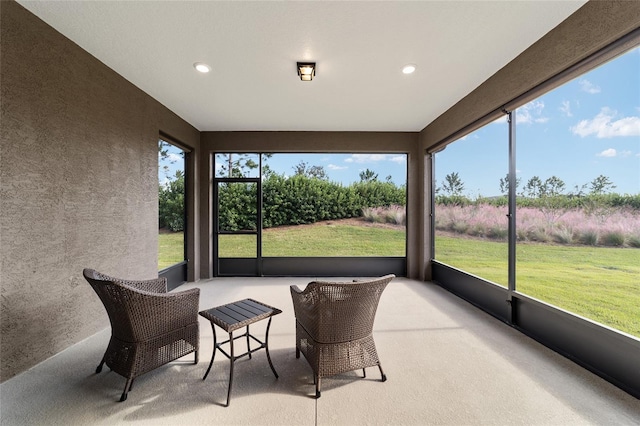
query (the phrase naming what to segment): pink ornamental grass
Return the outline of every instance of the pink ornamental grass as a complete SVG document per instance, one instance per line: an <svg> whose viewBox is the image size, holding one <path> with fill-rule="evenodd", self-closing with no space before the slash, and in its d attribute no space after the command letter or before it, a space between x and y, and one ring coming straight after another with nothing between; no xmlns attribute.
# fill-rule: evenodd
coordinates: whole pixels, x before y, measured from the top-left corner
<svg viewBox="0 0 640 426"><path fill-rule="evenodd" d="M564 210L554 213L555 219L550 221L549 211L528 207L516 209L516 236L519 241L552 242L563 244L571 244L640 247L640 212L627 208L608 209L604 215L601 211L596 214L580 209ZM463 207L446 205L436 205L435 225L438 230L497 240L506 240L508 231L507 208L481 204Z"/></svg>
<svg viewBox="0 0 640 426"><path fill-rule="evenodd" d="M406 225L406 210L404 206L393 205L388 207L369 207L363 209L363 217L366 221L378 223L389 223L401 225Z"/></svg>

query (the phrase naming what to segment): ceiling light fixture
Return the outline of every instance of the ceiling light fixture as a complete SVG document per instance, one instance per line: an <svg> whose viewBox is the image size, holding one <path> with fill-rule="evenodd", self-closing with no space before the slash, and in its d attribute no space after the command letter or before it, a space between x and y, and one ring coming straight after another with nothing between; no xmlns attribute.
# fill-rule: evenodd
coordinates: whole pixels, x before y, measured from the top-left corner
<svg viewBox="0 0 640 426"><path fill-rule="evenodd" d="M194 68L201 73L207 73L211 71L211 67L208 65L204 63L200 62L197 62L193 64Z"/></svg>
<svg viewBox="0 0 640 426"><path fill-rule="evenodd" d="M412 74L416 69L416 65L414 64L407 64L402 68L402 72L405 74Z"/></svg>
<svg viewBox="0 0 640 426"><path fill-rule="evenodd" d="M297 62L297 72L300 77L301 81L311 81L315 75L315 70L316 66L315 62Z"/></svg>

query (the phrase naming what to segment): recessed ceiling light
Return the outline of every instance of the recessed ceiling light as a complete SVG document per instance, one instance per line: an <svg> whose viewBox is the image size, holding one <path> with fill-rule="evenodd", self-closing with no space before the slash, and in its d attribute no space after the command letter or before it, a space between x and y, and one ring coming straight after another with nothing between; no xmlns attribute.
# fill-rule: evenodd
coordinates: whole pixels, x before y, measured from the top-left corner
<svg viewBox="0 0 640 426"><path fill-rule="evenodd" d="M412 74L416 69L416 65L414 64L407 64L402 68L402 72L405 74Z"/></svg>
<svg viewBox="0 0 640 426"><path fill-rule="evenodd" d="M205 63L197 62L193 64L193 65L196 70L202 73L207 73L211 71L211 67Z"/></svg>
<svg viewBox="0 0 640 426"><path fill-rule="evenodd" d="M302 81L312 81L313 77L315 76L316 64L315 62L297 62L297 72Z"/></svg>

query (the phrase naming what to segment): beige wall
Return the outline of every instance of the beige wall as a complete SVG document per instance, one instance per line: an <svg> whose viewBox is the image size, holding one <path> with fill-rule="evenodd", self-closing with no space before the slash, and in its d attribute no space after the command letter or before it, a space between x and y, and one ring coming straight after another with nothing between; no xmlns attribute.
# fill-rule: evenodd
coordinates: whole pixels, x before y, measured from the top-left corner
<svg viewBox="0 0 640 426"><path fill-rule="evenodd" d="M197 149L199 142L199 132L13 1L1 1L1 100L0 203L1 363L0 380L4 381L109 325L108 318L99 300L82 277L82 268L89 267L114 275L133 278L157 277L157 141L160 130Z"/></svg>
<svg viewBox="0 0 640 426"><path fill-rule="evenodd" d="M407 276L418 278L423 267L418 248L420 244L420 228L424 215L421 209L421 171L419 165L423 159L418 150L418 132L408 132L202 132L201 137L202 161L200 165L201 174L200 178L203 183L205 178L210 183L211 157L208 153L219 152L303 152L307 153L320 152L353 153L363 152L373 153L408 153L407 242ZM200 261L202 277L212 276L211 254L211 237L207 241L201 240ZM201 185L201 218L211 218L211 188ZM201 220L201 235L211 235L210 221Z"/></svg>

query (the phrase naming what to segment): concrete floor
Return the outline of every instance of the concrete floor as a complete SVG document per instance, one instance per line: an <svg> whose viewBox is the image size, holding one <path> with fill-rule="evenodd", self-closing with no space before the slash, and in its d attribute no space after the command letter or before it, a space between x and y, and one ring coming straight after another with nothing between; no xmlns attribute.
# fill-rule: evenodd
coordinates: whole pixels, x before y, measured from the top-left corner
<svg viewBox="0 0 640 426"><path fill-rule="evenodd" d="M126 402L117 402L126 380L106 368L98 375L94 371L107 345L110 331L105 330L0 385L0 425L90 425L94 424L185 425L429 425L573 425L588 424L617 425L640 425L640 401L435 285L402 278L393 279L382 296L374 329L379 355L388 380L382 384L377 368L369 368L365 379L355 372L324 379L321 399L315 400L310 366L304 358L295 359L295 325L288 285L305 285L310 278L220 278L183 285L179 290L196 286L201 288L200 308L204 309L247 297L251 297L282 309L283 313L273 318L269 340L272 359L280 378L275 380L263 351L257 352L251 360L244 358L236 363L230 408L225 406L229 361L218 354L212 371L206 381L201 380L210 360L213 341L209 322L201 318L200 362L194 366L192 355L137 378ZM252 333L262 339L266 321L251 326Z"/></svg>

